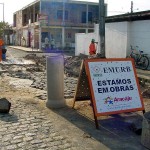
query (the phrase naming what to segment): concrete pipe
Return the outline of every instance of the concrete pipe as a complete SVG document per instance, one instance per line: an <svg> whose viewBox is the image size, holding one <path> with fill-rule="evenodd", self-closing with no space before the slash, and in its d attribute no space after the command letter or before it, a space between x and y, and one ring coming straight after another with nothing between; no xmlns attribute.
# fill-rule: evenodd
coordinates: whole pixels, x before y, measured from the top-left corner
<svg viewBox="0 0 150 150"><path fill-rule="evenodd" d="M65 106L64 91L64 59L63 55L59 54L57 54L53 56L47 56L46 59L47 76L47 101L46 106L49 108L60 108Z"/></svg>

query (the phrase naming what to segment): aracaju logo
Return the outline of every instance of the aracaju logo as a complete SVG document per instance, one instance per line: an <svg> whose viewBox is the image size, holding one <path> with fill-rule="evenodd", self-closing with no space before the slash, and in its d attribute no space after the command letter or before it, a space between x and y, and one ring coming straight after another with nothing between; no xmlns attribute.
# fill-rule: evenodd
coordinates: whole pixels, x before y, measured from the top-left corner
<svg viewBox="0 0 150 150"><path fill-rule="evenodd" d="M127 102L132 100L132 97L126 96L127 97L119 98L115 97L115 98L110 97L104 98L104 104L112 105L120 102Z"/></svg>

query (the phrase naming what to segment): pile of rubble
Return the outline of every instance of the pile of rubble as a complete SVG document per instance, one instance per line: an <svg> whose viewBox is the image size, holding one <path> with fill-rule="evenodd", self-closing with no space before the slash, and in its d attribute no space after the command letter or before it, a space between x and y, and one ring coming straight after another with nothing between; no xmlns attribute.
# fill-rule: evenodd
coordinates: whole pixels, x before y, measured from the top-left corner
<svg viewBox="0 0 150 150"><path fill-rule="evenodd" d="M37 66L47 67L46 66L46 56L44 55L41 57L39 57L35 54L29 54L25 56L24 59L30 60L34 61Z"/></svg>
<svg viewBox="0 0 150 150"><path fill-rule="evenodd" d="M69 57L65 59L65 73L67 76L78 77L80 72L80 68L82 61L83 60L87 58L88 58L88 56L83 54L78 55L80 56L75 56Z"/></svg>
<svg viewBox="0 0 150 150"><path fill-rule="evenodd" d="M5 64L5 66L2 66L2 69L7 70L7 75L13 77L13 78L28 79L32 80L33 82L31 85L31 87L46 91L47 91L47 87L46 82L47 84L46 71L46 56L42 55L44 56L39 57L35 54L27 54L24 59L31 60L35 62L34 64L15 65L10 65ZM80 71L80 68L82 61L88 57L87 55L80 54L80 56L64 57L65 58L64 63L64 73L65 71L64 80L64 94L65 98L70 98L74 97L75 89ZM149 88L145 88L143 93L143 97L148 98L150 97L150 90ZM43 95L41 96L43 100L46 99L46 93L45 91L45 95Z"/></svg>
<svg viewBox="0 0 150 150"><path fill-rule="evenodd" d="M150 87L149 87L145 89L142 93L143 98L150 98Z"/></svg>
<svg viewBox="0 0 150 150"><path fill-rule="evenodd" d="M30 55L26 55L24 59L33 60L35 61L35 64L28 64L22 65L24 64L19 65L9 64L2 65L2 69L5 70L6 70L4 74L11 77L15 78L24 79L28 79L33 81L30 87L38 89L45 91L47 91L47 86L46 67L46 56L39 57L34 54L28 54ZM67 98L72 98L74 97L75 89L77 84L77 80L79 79L76 78L78 75L76 70L79 70L80 66L81 60L80 60L76 58L67 58L69 57L65 58L65 66L68 66L68 67L64 67L68 69L67 70L65 69L66 74L64 76L64 97ZM46 92L38 96L39 98L43 100L46 100L47 97ZM76 69L72 74L68 73L70 69L71 71L73 66ZM71 64L72 59L75 60L76 60L76 62ZM69 68L69 67L69 63L71 68ZM79 71L78 72L79 74ZM68 75L70 76L67 76Z"/></svg>
<svg viewBox="0 0 150 150"><path fill-rule="evenodd" d="M88 56L83 54L78 55L80 56L71 56L69 57L65 56L64 59L64 71L66 76L71 77L77 77L79 76L80 68L83 58L84 59L88 58ZM36 56L36 54L29 54L25 56L25 59L34 60L36 65L38 66L39 70L41 70L41 66L43 69L46 69L46 56L44 55L41 57Z"/></svg>

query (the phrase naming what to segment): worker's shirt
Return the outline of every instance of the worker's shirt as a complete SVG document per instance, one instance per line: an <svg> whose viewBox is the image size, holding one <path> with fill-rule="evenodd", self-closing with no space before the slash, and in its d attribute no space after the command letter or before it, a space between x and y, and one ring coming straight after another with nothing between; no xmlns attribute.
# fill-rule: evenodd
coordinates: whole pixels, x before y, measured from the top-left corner
<svg viewBox="0 0 150 150"><path fill-rule="evenodd" d="M91 55L96 54L96 48L94 43L91 43L89 47L89 54Z"/></svg>
<svg viewBox="0 0 150 150"><path fill-rule="evenodd" d="M51 45L55 45L55 42L53 38L51 41Z"/></svg>
<svg viewBox="0 0 150 150"><path fill-rule="evenodd" d="M47 38L45 38L45 44L49 44L49 39Z"/></svg>
<svg viewBox="0 0 150 150"><path fill-rule="evenodd" d="M1 47L4 43L4 42L1 38L0 40L0 45Z"/></svg>

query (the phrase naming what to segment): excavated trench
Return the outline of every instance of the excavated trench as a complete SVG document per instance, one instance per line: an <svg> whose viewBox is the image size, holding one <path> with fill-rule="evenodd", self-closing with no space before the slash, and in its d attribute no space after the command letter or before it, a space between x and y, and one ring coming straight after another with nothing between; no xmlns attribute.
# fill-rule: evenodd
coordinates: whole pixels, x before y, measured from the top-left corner
<svg viewBox="0 0 150 150"><path fill-rule="evenodd" d="M13 85L15 86L19 86L17 85L18 83L20 87L22 85L24 86L25 85L24 82L28 82L28 84L27 85L33 88L34 88L42 90L47 91L46 82L47 82L46 71L46 56L44 56L44 55L40 57L35 54L28 54L24 57L19 59L15 59L11 58L5 61L2 61L0 64L1 71L0 72L10 77L15 78L20 80L16 81L18 80L13 81ZM80 56L76 56L64 57L64 97L67 98L73 98L74 96L76 86L80 71L80 68L82 61L83 60L89 56L81 54ZM144 98L150 98L150 89L149 84L143 84L143 80L138 79L141 86L141 91ZM41 96L44 101L46 98L46 93L43 97L43 95Z"/></svg>

